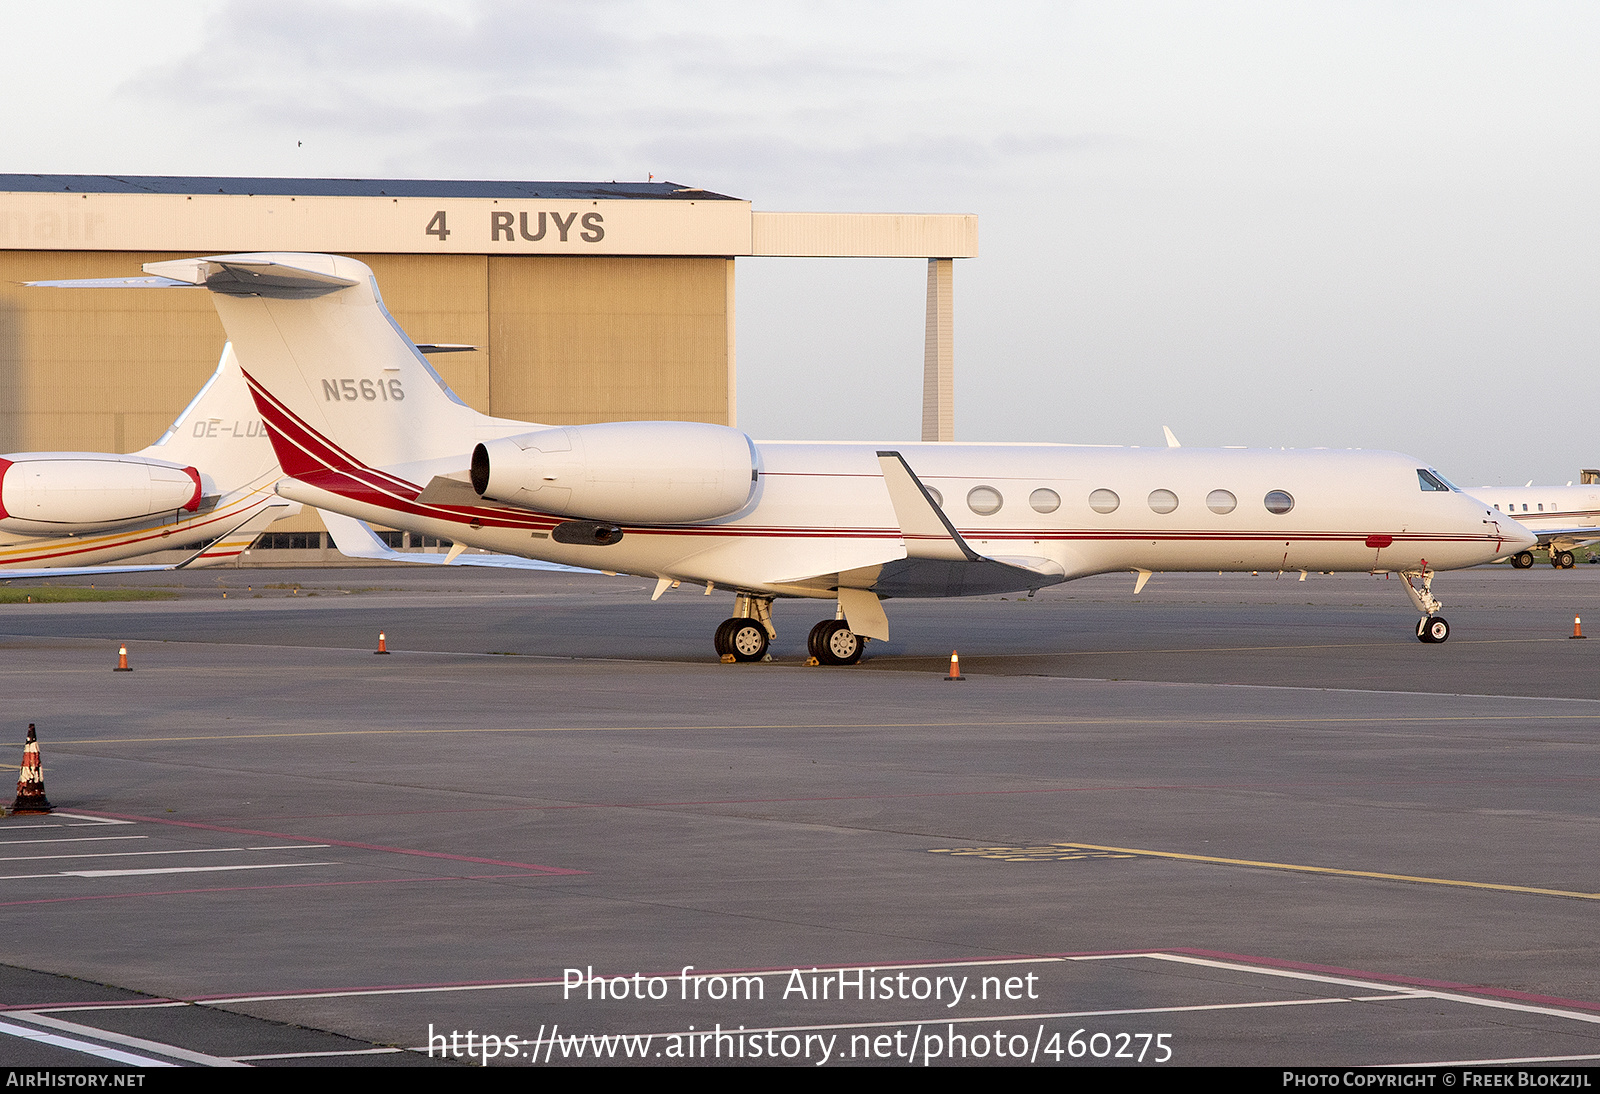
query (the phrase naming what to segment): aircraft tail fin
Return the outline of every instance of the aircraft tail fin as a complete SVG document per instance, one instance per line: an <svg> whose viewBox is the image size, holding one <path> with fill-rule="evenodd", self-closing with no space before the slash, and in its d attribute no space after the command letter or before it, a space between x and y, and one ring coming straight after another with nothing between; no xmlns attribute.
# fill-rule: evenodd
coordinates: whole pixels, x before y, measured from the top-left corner
<svg viewBox="0 0 1600 1094"><path fill-rule="evenodd" d="M252 400L231 344L225 345L215 372L156 444L141 450L135 455L193 466L202 473L202 495L222 495L276 475L276 459L263 423Z"/></svg>
<svg viewBox="0 0 1600 1094"><path fill-rule="evenodd" d="M145 264L148 275L208 289L244 371L288 411L363 464L385 466L469 454L480 438L529 430L529 423L501 422L469 408L451 391L386 309L370 267L354 259L320 254L262 253L215 256Z"/></svg>

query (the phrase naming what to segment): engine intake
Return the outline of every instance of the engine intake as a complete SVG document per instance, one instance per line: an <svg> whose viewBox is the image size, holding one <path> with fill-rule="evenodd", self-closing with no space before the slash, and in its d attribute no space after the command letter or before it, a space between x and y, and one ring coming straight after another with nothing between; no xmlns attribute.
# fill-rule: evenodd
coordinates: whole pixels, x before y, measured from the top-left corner
<svg viewBox="0 0 1600 1094"><path fill-rule="evenodd" d="M599 521L639 524L670 524L708 521L736 513L748 506L759 484L759 467L753 443L743 432L723 426L685 422L624 422L553 428L478 444L472 454L471 479L474 489L485 499L532 510Z"/></svg>

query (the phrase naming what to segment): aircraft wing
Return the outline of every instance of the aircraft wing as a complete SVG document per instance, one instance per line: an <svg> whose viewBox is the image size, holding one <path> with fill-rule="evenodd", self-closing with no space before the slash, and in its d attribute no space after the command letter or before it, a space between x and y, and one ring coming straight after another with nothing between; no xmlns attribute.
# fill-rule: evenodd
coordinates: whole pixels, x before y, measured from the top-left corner
<svg viewBox="0 0 1600 1094"><path fill-rule="evenodd" d="M479 566L584 573L595 573L599 571L545 562L528 558L498 554L465 555L463 545L458 544L447 554L415 554L398 552L383 542L366 522L323 509L319 511L339 553L351 558L425 564Z"/></svg>
<svg viewBox="0 0 1600 1094"><path fill-rule="evenodd" d="M1536 535L1540 546L1547 546L1554 542L1559 542L1564 549L1585 546L1600 541L1600 530L1591 524L1577 527L1552 529L1543 527L1535 528L1528 526L1528 530Z"/></svg>
<svg viewBox="0 0 1600 1094"><path fill-rule="evenodd" d="M958 532L898 451L879 451L878 458L905 546L905 557L836 573L813 575L777 583L817 589L852 589L869 591L880 597L934 597L982 595L1033 590L1067 580L1067 571L1054 560L1033 556L984 556L973 549Z"/></svg>
<svg viewBox="0 0 1600 1094"><path fill-rule="evenodd" d="M10 569L0 570L0 582L9 581L15 578L37 578L108 575L143 572L166 571L176 569L180 564L164 565L65 567L25 569Z"/></svg>
<svg viewBox="0 0 1600 1094"><path fill-rule="evenodd" d="M20 569L0 569L0 581L21 578L89 576L144 572L154 572L203 567L234 558L252 544L266 526L288 514L295 505L279 502L265 506L216 539L205 544L177 563L152 565L108 565Z"/></svg>

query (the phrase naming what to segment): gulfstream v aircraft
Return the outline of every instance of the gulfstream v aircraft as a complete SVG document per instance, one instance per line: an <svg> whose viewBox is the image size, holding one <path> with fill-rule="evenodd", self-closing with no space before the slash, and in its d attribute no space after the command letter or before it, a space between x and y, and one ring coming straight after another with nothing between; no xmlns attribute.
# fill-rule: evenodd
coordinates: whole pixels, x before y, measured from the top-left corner
<svg viewBox="0 0 1600 1094"><path fill-rule="evenodd" d="M270 252L152 263L130 285L210 289L286 476L276 488L283 498L508 554L657 578L656 595L681 582L734 593L734 614L716 630L714 645L726 659L759 660L776 634L771 608L778 597L837 600L837 612L811 630L809 650L825 664L855 662L866 638L889 638L883 599L1026 591L1093 574L1179 570L1398 571L1420 614L1417 638L1442 643L1450 632L1430 587L1435 571L1472 565L1529 548L1535 538L1514 521L1458 491L1420 461L1393 452L1131 449L1058 445L758 443L734 428L690 422L626 422L560 427L489 417L466 407L442 382L387 312L370 268L348 257Z"/></svg>
<svg viewBox="0 0 1600 1094"><path fill-rule="evenodd" d="M160 440L136 453L40 452L0 454L0 579L107 571L109 564L159 551L194 548L196 553L180 565L203 566L231 560L244 551L271 522L300 512L300 504L273 492L280 473L275 455L230 346L225 347L215 373ZM117 572L166 569L162 566L114 566Z"/></svg>

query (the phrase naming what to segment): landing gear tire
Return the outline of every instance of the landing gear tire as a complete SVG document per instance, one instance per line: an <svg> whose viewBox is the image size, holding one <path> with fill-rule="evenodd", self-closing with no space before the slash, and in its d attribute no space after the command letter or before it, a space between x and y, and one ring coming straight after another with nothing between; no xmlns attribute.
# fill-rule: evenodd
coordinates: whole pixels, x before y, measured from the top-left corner
<svg viewBox="0 0 1600 1094"><path fill-rule="evenodd" d="M1431 616L1419 620L1417 636L1420 640L1426 643L1443 643L1448 639L1450 632L1450 626L1444 618L1439 616Z"/></svg>
<svg viewBox="0 0 1600 1094"><path fill-rule="evenodd" d="M810 658L822 663L822 647L826 631L834 620L825 620L816 624L810 631L807 638L807 651Z"/></svg>
<svg viewBox="0 0 1600 1094"><path fill-rule="evenodd" d="M1535 560L1533 554L1528 551L1523 551L1511 557L1512 566L1518 569L1530 569L1534 564Z"/></svg>
<svg viewBox="0 0 1600 1094"><path fill-rule="evenodd" d="M748 621L736 618L730 618L719 625L714 633L714 648L719 657L734 654L729 639L731 630L738 625Z"/></svg>
<svg viewBox="0 0 1600 1094"><path fill-rule="evenodd" d="M766 654L769 646L769 638L765 629L760 622L753 619L734 619L723 625L727 628L725 636L727 650L738 662L752 662L761 660Z"/></svg>
<svg viewBox="0 0 1600 1094"><path fill-rule="evenodd" d="M1557 568L1564 569L1569 569L1575 567L1575 555L1570 551L1560 551L1554 557L1554 561Z"/></svg>
<svg viewBox="0 0 1600 1094"><path fill-rule="evenodd" d="M864 650L865 640L850 630L844 620L826 620L814 627L808 637L808 648L822 665L849 665L859 661Z"/></svg>

